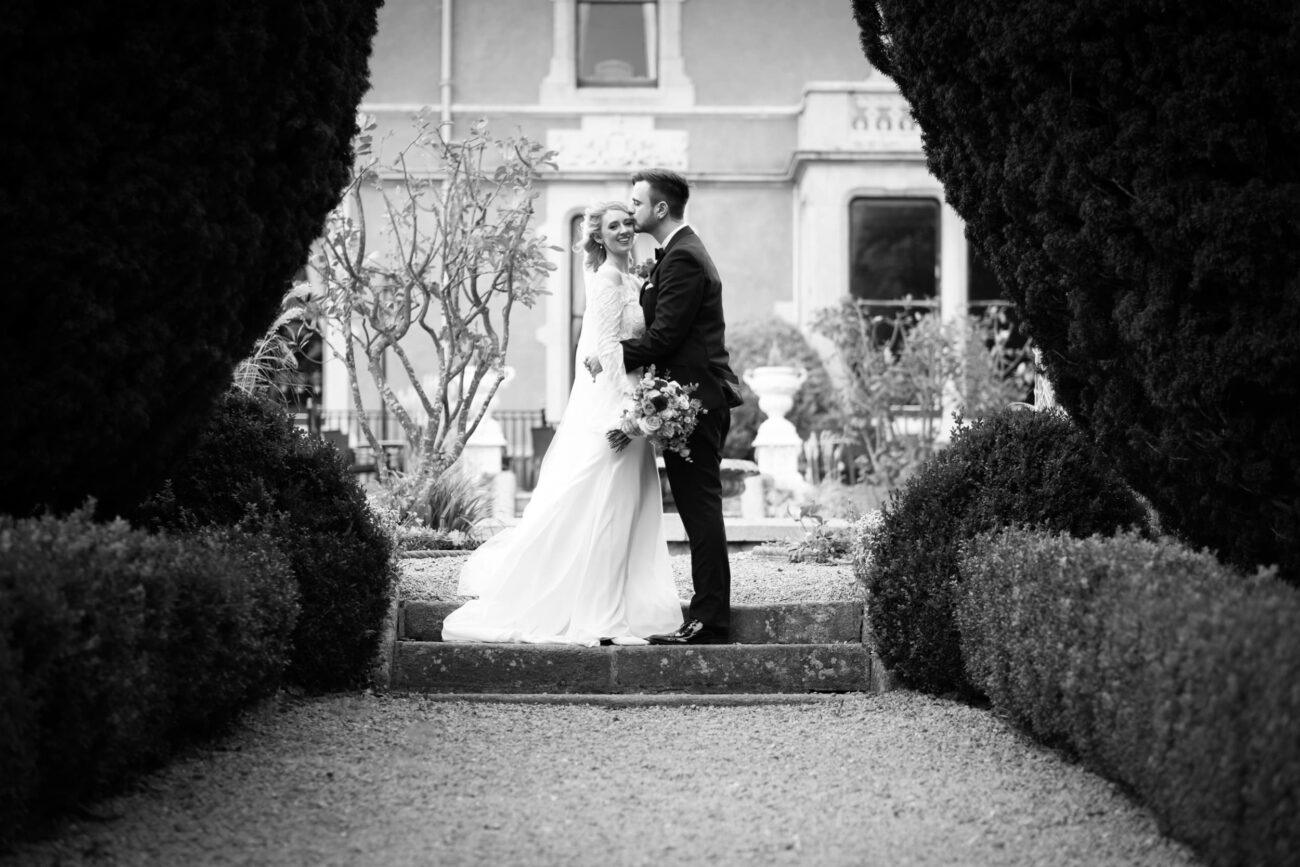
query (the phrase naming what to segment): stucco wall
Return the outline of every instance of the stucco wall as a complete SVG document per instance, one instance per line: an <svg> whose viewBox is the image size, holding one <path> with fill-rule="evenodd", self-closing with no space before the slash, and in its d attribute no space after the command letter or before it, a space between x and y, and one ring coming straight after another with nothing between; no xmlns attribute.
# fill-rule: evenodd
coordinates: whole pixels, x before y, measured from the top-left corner
<svg viewBox="0 0 1300 867"><path fill-rule="evenodd" d="M858 44L858 31L852 20L851 5L847 0L689 0L683 4L683 54L686 59L686 71L694 83L698 105L789 105L799 102L806 81L856 80L865 76L869 67Z"/></svg>
<svg viewBox="0 0 1300 867"><path fill-rule="evenodd" d="M791 299L792 242L790 190L783 184L730 184L705 182L694 185L688 211L688 220L706 244L723 280L725 310L729 321L771 314L777 303Z"/></svg>
<svg viewBox="0 0 1300 867"><path fill-rule="evenodd" d="M459 103L500 104L536 103L540 85L549 68L553 34L552 3L539 0L461 0L454 6L453 101Z"/></svg>
<svg viewBox="0 0 1300 867"><path fill-rule="evenodd" d="M436 103L439 97L441 50L440 46L441 0L388 0L379 10L379 29L373 42L370 62L371 90L365 98L367 102L404 103Z"/></svg>
<svg viewBox="0 0 1300 867"><path fill-rule="evenodd" d="M700 116L661 118L656 123L656 129L687 131L690 138L688 175L719 173L732 174L754 173L784 174L789 165L791 154L796 145L796 119L792 116L758 117Z"/></svg>

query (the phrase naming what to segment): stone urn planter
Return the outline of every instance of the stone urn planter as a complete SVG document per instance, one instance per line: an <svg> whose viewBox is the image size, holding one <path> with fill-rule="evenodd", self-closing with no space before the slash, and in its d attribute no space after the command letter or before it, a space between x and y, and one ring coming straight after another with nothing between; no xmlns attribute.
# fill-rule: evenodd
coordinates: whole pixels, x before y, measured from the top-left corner
<svg viewBox="0 0 1300 867"><path fill-rule="evenodd" d="M760 475L759 465L752 461L727 458L723 458L720 464L722 488L722 497L725 499L738 496L745 490L745 481L748 477ZM656 456L656 463L658 468L662 495L665 511L676 511L674 502L663 459L661 456Z"/></svg>
<svg viewBox="0 0 1300 867"><path fill-rule="evenodd" d="M793 424L785 416L792 409L794 397L808 376L803 369L790 366L761 366L746 371L743 378L758 397L759 408L768 416L757 429L753 443L757 463L761 472L771 478L775 487L800 495L808 485L798 471L798 460L803 444Z"/></svg>
<svg viewBox="0 0 1300 867"><path fill-rule="evenodd" d="M760 429L773 421L777 422L775 427L782 429L786 426L793 432L793 424L784 417L792 409L794 397L807 378L806 372L801 368L783 365L775 366L761 366L745 371L743 378L758 397L759 407L768 417Z"/></svg>

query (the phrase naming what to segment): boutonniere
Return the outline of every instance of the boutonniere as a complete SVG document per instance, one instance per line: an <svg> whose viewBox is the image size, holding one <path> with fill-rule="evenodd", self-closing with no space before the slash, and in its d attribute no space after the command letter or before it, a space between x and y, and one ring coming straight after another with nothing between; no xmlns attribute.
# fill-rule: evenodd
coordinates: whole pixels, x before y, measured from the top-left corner
<svg viewBox="0 0 1300 867"><path fill-rule="evenodd" d="M650 273L653 269L655 263L655 259L647 259L633 265L630 269L631 273L643 279L648 278Z"/></svg>

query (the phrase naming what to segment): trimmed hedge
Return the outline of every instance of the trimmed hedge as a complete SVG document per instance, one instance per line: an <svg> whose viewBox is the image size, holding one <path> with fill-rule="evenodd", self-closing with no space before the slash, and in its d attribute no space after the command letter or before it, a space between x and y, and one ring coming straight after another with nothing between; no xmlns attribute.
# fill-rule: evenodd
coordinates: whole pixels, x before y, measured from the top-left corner
<svg viewBox="0 0 1300 867"><path fill-rule="evenodd" d="M1276 579L1270 569L1246 577L1212 558L1167 541L1153 542L1132 536L1078 539L1018 529L974 540L963 555L957 613L968 677L991 698L993 706L1047 742L1068 748L1091 768L1127 786L1154 811L1164 832L1188 842L1214 865L1276 865L1300 863L1300 641L1300 592Z"/></svg>
<svg viewBox="0 0 1300 867"><path fill-rule="evenodd" d="M893 492L870 542L863 578L869 593L868 616L874 642L884 664L910 686L935 694L970 688L963 674L958 630L953 617L961 542L981 533L1010 525L1032 526L1084 536L1146 526L1145 509L1073 423L1061 412L1004 410L955 428L950 445L926 462L902 488Z"/></svg>
<svg viewBox="0 0 1300 867"><path fill-rule="evenodd" d="M110 791L165 759L180 743L216 732L249 702L274 690L289 656L289 639L297 613L296 590L287 562L267 537L236 533L206 533L186 538L132 531L124 522L95 524L86 509L67 518L14 519L0 516L0 846L32 830L57 811Z"/></svg>
<svg viewBox="0 0 1300 867"><path fill-rule="evenodd" d="M15 169L0 190L0 238L4 239L6 321L12 324L0 345L0 477L0 512L30 517L42 506L66 512L94 495L104 517L121 513L157 487L191 447L235 366L274 319L285 293L349 180L357 106L368 88L368 60L381 0L173 0L158 2L7 0L0 29L0 93L7 117L0 134L0 161Z"/></svg>
<svg viewBox="0 0 1300 867"><path fill-rule="evenodd" d="M250 526L266 529L288 557L299 588L302 609L293 636L293 656L286 676L290 681L313 690L349 689L367 685L378 648L381 631L397 581L393 542L370 507L354 475L334 447L297 429L281 406L231 389L221 398L196 450L166 486L138 509L132 520L156 529Z"/></svg>
<svg viewBox="0 0 1300 867"><path fill-rule="evenodd" d="M922 131L929 168L968 227L966 233L1022 313L1061 403L1113 461L1118 472L1158 510L1163 526L1247 571L1275 562L1282 577L1300 586L1300 279L1300 145L1299 4L1292 0L1088 0L1012 0L996 3L955 3L950 0L852 0L865 54L874 66L897 83Z"/></svg>

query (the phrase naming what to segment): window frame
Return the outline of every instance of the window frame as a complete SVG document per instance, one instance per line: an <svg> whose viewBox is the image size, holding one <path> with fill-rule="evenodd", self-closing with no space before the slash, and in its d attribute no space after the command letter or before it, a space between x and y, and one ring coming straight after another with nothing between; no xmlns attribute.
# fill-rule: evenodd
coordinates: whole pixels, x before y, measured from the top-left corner
<svg viewBox="0 0 1300 867"><path fill-rule="evenodd" d="M695 103L694 85L686 73L682 50L682 7L685 0L653 0L656 20L655 84L629 86L621 81L599 86L579 85L578 68L578 0L553 0L553 37L550 70L539 86L539 105L544 108L599 107L605 108L620 107L668 109L693 107Z"/></svg>
<svg viewBox="0 0 1300 867"><path fill-rule="evenodd" d="M574 0L574 50L573 55L575 87L580 90L618 88L622 89L655 90L659 85L660 30L659 26L660 12L658 0ZM646 23L649 30L643 48L646 52L645 62L649 73L644 78L615 79L585 78L582 70L584 45L583 41L584 31L582 20L584 7L633 6L641 7L644 15L645 7L650 7Z"/></svg>
<svg viewBox="0 0 1300 867"><path fill-rule="evenodd" d="M942 292L940 270L942 259L942 202L933 195L855 195L849 199L847 221L848 296L856 302L867 305L875 311L904 314L917 309L940 311ZM855 294L858 246L854 215L855 208L860 201L881 204L911 205L924 204L932 206L933 218L932 228L933 234L933 288L931 294L919 297L905 295L899 298L877 298Z"/></svg>

